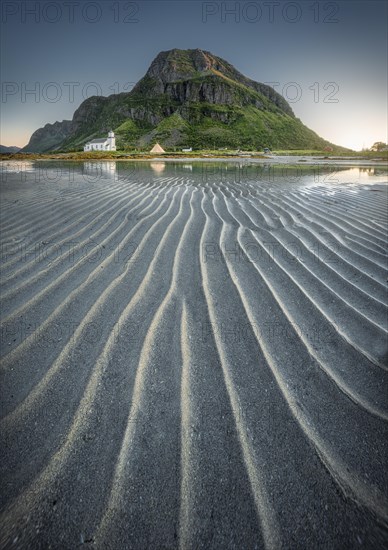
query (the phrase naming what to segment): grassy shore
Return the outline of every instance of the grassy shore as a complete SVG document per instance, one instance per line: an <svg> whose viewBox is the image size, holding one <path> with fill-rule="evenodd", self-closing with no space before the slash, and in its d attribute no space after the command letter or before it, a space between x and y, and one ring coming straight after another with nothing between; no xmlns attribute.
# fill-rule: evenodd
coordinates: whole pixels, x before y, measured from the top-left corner
<svg viewBox="0 0 388 550"><path fill-rule="evenodd" d="M214 151L198 151L189 153L177 152L167 152L163 154L159 153L152 154L148 152L131 152L131 153L116 151L91 151L89 152L68 152L64 153L60 152L46 153L27 153L5 154L0 155L0 160L19 160L17 159L30 160L50 159L61 160L97 160L140 159L151 160L162 156L170 158L186 158L190 159L195 158L211 157L216 158L226 158L239 156L236 152ZM252 153L252 156L259 158L266 158L263 153Z"/></svg>
<svg viewBox="0 0 388 550"><path fill-rule="evenodd" d="M334 151L330 152L326 151L306 150L278 150L273 153L284 156L322 156L333 159L341 158L342 159L350 158L354 159L387 160L388 158L388 151L383 151L379 152L373 151L350 151L344 152Z"/></svg>
<svg viewBox="0 0 388 550"><path fill-rule="evenodd" d="M139 159L151 160L162 156L160 153L152 154L148 152L136 151L132 152L114 151L98 151L84 152L77 151L73 152L21 153L12 154L10 153L0 154L0 160L42 160L46 159L61 160L98 160ZM271 152L272 154L282 156L305 156L322 157L333 160L340 159L383 160L388 161L388 151L378 152L365 151L359 152L353 151L344 153L335 151L331 152L312 150L280 150ZM163 155L169 158L175 158L179 159L184 158L190 159L199 158L226 158L245 157L248 155L252 158L267 158L266 153L254 151L210 150L199 150L191 152L184 152L167 151Z"/></svg>

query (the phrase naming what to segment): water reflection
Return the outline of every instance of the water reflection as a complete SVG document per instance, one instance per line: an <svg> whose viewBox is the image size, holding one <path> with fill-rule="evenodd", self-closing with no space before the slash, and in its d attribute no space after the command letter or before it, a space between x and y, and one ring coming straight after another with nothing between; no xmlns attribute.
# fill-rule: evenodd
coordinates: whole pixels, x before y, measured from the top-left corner
<svg viewBox="0 0 388 550"><path fill-rule="evenodd" d="M387 173L386 168L385 171L383 167L359 167L359 172L371 176L378 176L383 175Z"/></svg>
<svg viewBox="0 0 388 550"><path fill-rule="evenodd" d="M388 183L388 170L387 166L345 166L338 164L278 164L267 162L256 163L251 160L241 161L193 161L177 162L155 161L104 161L69 162L61 161L27 161L17 162L13 161L1 163L2 181L6 182L10 176L13 182L18 180L32 184L57 185L59 189L77 188L82 189L90 183L105 186L107 181L120 182L124 185L134 181L147 183L163 174L164 185L169 185L169 177L172 185L178 176L181 185L193 185L197 187L214 188L221 184L225 184L238 194L249 188L264 190L270 190L276 186L284 186L284 192L302 187L307 193L311 187L323 186L329 193L345 185L349 189L376 183Z"/></svg>
<svg viewBox="0 0 388 550"><path fill-rule="evenodd" d="M151 162L150 165L151 169L156 173L161 173L165 170L166 164L165 162Z"/></svg>
<svg viewBox="0 0 388 550"><path fill-rule="evenodd" d="M103 176L114 179L116 175L117 171L117 163L112 161L101 161L95 162L83 162L83 171L84 175L92 177L90 179L96 178L96 179Z"/></svg>
<svg viewBox="0 0 388 550"><path fill-rule="evenodd" d="M2 178L5 174L9 173L18 174L31 173L35 171L35 162L31 161L22 160L20 161L5 161L0 163L0 171Z"/></svg>

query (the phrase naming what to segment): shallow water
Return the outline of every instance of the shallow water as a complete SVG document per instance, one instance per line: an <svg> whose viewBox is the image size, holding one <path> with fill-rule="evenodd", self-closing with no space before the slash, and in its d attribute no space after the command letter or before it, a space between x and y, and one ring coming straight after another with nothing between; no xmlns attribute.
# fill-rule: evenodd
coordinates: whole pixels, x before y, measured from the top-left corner
<svg viewBox="0 0 388 550"><path fill-rule="evenodd" d="M204 186L216 183L257 185L264 189L271 185L283 185L294 188L305 188L321 186L334 190L343 184L357 186L371 185L388 182L388 167L383 165L379 166L346 166L334 163L326 164L317 161L313 164L285 163L241 161L213 161L177 162L157 160L149 162L123 161L89 161L85 162L59 161L8 161L0 164L1 181L5 183L12 173L17 177L12 179L14 186L19 183L46 184L54 188L80 186L84 183L96 185L105 181L125 182L129 180L150 181L160 181L178 178L181 184Z"/></svg>

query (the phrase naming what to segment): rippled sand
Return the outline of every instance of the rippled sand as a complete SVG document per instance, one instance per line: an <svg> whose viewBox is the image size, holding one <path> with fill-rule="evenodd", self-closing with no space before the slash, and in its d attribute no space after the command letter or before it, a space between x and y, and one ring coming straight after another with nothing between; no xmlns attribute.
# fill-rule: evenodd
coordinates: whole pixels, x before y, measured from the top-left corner
<svg viewBox="0 0 388 550"><path fill-rule="evenodd" d="M387 251L387 180L385 175L355 178L355 171L339 172L339 179L316 177L306 169L297 180L292 173L259 178L252 171L237 179L234 172L155 163L135 169L129 164L114 172L108 162L94 178L95 165L85 166L89 177L59 175L51 164L38 179L33 166L21 173L9 171L1 185L2 294L1 437L1 548L74 548L84 544L99 548L378 548L388 544Z"/></svg>

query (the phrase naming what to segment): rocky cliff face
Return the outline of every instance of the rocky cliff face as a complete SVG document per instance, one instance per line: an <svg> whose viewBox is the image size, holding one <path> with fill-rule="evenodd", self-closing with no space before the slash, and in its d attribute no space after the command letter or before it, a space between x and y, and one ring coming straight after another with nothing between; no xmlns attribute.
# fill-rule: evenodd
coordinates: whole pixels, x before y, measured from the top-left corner
<svg viewBox="0 0 388 550"><path fill-rule="evenodd" d="M112 128L117 132L119 146L136 146L158 139L169 145L190 144L199 147L205 147L211 144L252 147L263 145L290 147L309 147L328 144L299 121L286 101L271 87L254 81L243 75L225 60L203 50L173 50L158 53L145 75L130 92L106 97L92 97L84 101L75 112L72 120L48 124L34 133L24 150L38 152L59 149L80 149L87 140L104 135Z"/></svg>
<svg viewBox="0 0 388 550"><path fill-rule="evenodd" d="M160 52L151 64L145 76L158 80L164 84L170 82L181 80L193 77L196 72L203 73L210 70L217 65L216 58L210 54L199 49L193 50L181 50L176 49L168 51Z"/></svg>
<svg viewBox="0 0 388 550"><path fill-rule="evenodd" d="M173 90L181 92L176 98L181 101L196 101L201 100L216 103L232 103L235 98L225 93L225 86L222 80L247 87L266 97L275 105L290 116L295 116L287 101L271 87L254 81L244 76L226 61L208 52L199 49L193 50L181 50L176 49L159 53L152 63L145 76L134 89L134 93L141 92L149 95L168 94ZM199 78L214 77L214 84L211 88L204 86L201 98L196 95L195 86L190 85L193 79L201 79ZM194 94L190 95L193 90Z"/></svg>

